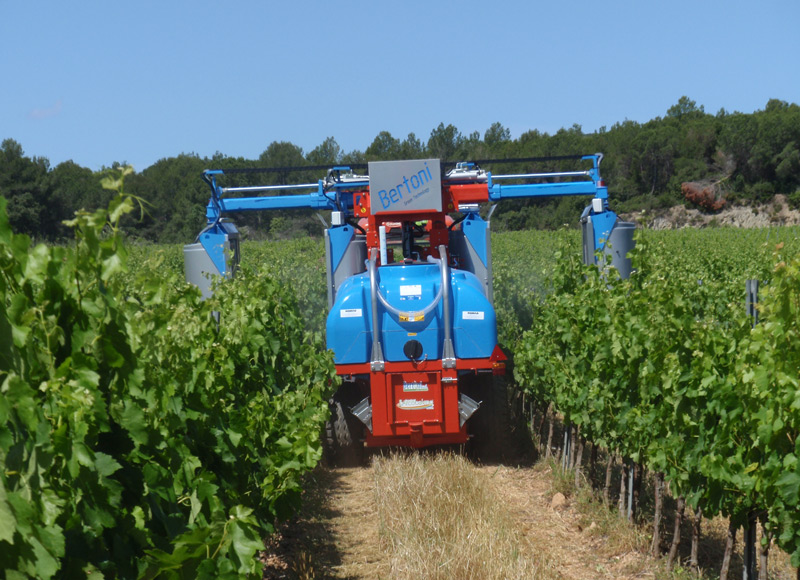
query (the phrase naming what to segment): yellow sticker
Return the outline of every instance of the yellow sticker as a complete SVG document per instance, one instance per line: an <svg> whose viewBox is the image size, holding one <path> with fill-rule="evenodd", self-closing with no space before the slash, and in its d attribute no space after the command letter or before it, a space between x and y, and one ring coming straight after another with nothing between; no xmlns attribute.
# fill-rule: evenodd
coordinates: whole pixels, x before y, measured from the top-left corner
<svg viewBox="0 0 800 580"><path fill-rule="evenodd" d="M417 322L424 321L424 312L401 312L399 315L399 320L402 322Z"/></svg>

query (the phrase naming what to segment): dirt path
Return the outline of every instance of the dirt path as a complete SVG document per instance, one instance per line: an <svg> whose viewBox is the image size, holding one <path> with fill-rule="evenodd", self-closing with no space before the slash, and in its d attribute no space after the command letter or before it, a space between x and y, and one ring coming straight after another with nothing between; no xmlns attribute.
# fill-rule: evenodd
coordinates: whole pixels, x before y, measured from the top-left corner
<svg viewBox="0 0 800 580"><path fill-rule="evenodd" d="M375 503L373 468L354 469L317 469L308 484L305 505L300 515L282 531L281 537L270 546L270 556L266 559L265 578L325 578L348 579L388 577L390 557L380 539L379 510ZM525 540L519 550L536 558L546 570L546 577L570 580L641 578L654 578L657 564L617 538L604 537L601 524L586 520L568 500L561 506L557 497L554 503L553 476L545 467L517 468L504 466L480 467L470 465L469 469L483 474L491 481L499 503L512 513Z"/></svg>
<svg viewBox="0 0 800 580"><path fill-rule="evenodd" d="M304 503L300 514L284 527L268 547L264 579L303 578L344 579L378 578L383 576L382 559L376 519L377 513L374 498L372 468L331 469L320 467L309 476L304 495Z"/></svg>
<svg viewBox="0 0 800 580"><path fill-rule="evenodd" d="M555 577L569 580L651 578L655 576L656 563L624 541L603 535L602 528L597 522L589 521L576 510L572 499L557 497L553 489L553 476L549 469L543 467L535 468L484 467L478 469L491 471L498 495L506 504L513 506L521 529L534 552L546 555L548 567L555 573Z"/></svg>

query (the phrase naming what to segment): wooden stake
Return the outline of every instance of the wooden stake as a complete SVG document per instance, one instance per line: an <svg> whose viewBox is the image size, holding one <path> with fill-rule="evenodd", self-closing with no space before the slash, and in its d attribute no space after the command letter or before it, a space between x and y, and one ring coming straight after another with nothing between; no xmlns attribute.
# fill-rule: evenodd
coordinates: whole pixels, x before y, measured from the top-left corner
<svg viewBox="0 0 800 580"><path fill-rule="evenodd" d="M538 439L540 447L545 441L544 435L545 433L545 426L551 411L552 403L549 403L544 410L542 415L541 420L539 427L539 435ZM547 444L549 447L549 442Z"/></svg>
<svg viewBox="0 0 800 580"><path fill-rule="evenodd" d="M673 538L668 558L667 566L667 570L671 571L678 553L681 536L681 525L685 508L685 498L682 496L677 499L677 503L674 524Z"/></svg>
<svg viewBox="0 0 800 580"><path fill-rule="evenodd" d="M692 530L692 541L691 548L690 565L696 573L699 571L698 552L701 531L702 515L702 507L698 507L693 515Z"/></svg>
<svg viewBox="0 0 800 580"><path fill-rule="evenodd" d="M653 539L650 550L651 556L656 557L660 555L660 541L661 543L660 532L663 506L664 484L664 472L656 472L655 477L654 492L655 496L653 532Z"/></svg>
<svg viewBox="0 0 800 580"><path fill-rule="evenodd" d="M606 465L605 482L603 490L603 500L606 507L610 506L610 495L611 483L613 471L613 466L615 455L609 450Z"/></svg>
<svg viewBox="0 0 800 580"><path fill-rule="evenodd" d="M626 517L626 502L627 496L626 489L627 491L628 470L628 466L624 459L622 461L622 470L620 486L620 492L618 506L619 512L621 517Z"/></svg>
<svg viewBox="0 0 800 580"><path fill-rule="evenodd" d="M735 548L735 543L737 527L733 522L730 522L728 528L725 550L721 567L720 576L719 580L728 580L728 576L731 558Z"/></svg>
<svg viewBox="0 0 800 580"><path fill-rule="evenodd" d="M758 580L768 580L768 557L770 548L771 534L766 528L764 523L762 520L762 540L759 544L759 561Z"/></svg>
<svg viewBox="0 0 800 580"><path fill-rule="evenodd" d="M575 472L574 484L576 488L579 487L582 473L582 458L584 447L584 443L582 438L580 435L580 427L577 427L575 433L575 438L577 446L576 449L574 466Z"/></svg>
<svg viewBox="0 0 800 580"><path fill-rule="evenodd" d="M640 502L641 483L643 474L643 466L639 463L634 463L633 466L631 497L632 500L629 512L629 521L634 522L636 519Z"/></svg>

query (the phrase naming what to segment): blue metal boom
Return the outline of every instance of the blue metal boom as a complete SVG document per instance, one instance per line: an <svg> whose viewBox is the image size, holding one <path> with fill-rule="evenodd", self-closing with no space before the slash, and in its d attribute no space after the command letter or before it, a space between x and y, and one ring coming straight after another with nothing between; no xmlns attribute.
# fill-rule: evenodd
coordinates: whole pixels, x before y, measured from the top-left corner
<svg viewBox="0 0 800 580"><path fill-rule="evenodd" d="M206 209L207 225L198 238L221 275L230 275L223 243L231 238L232 225L223 221L225 215L237 212L296 209L330 210L340 213L341 219L328 230L332 240L341 239L348 243L353 235L335 235L337 228L344 227L352 216L362 218L379 212L379 208L370 205L363 199L369 197L370 177L365 175L353 175L349 167L340 166L329 169L326 178L313 183L235 187L220 187L217 178L226 174L226 170L205 170L203 178L210 186L212 194ZM443 175L441 180L442 198L440 213L459 211L469 217L474 229L483 221L477 212L480 203L517 199L585 195L594 198L582 217L591 221L594 249L603 249L618 219L608 206L608 190L600 174L600 164L604 155L597 153L569 158L593 163L589 169L577 171L511 174L496 174L478 169L474 163L458 163L455 168ZM389 219L400 221L414 219L412 213L401 209L395 213L381 212L382 221ZM248 197L225 197L229 193L244 194L262 194ZM398 186L392 199L403 198L402 186ZM264 195L265 194L287 192L304 192L288 195ZM409 183L405 183L406 195L410 192ZM568 179L568 181L543 181L554 179ZM243 170L233 170L227 173L237 173Z"/></svg>

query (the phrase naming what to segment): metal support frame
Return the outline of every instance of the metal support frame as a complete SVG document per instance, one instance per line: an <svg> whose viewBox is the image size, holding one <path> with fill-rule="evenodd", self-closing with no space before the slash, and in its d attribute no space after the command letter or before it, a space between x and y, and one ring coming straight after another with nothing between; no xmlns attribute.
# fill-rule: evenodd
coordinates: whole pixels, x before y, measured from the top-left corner
<svg viewBox="0 0 800 580"><path fill-rule="evenodd" d="M378 316L378 284L376 276L376 267L377 249L373 248L370 252L369 263L369 270L372 323L372 331L373 337L372 346L372 350L370 358L371 370L374 372L380 372L384 370L385 362L381 346L380 337L380 326Z"/></svg>
<svg viewBox="0 0 800 580"><path fill-rule="evenodd" d="M455 352L452 339L452 326L450 308L451 295L449 270L447 252L444 245L440 245L438 249L440 257L442 293L443 293L443 313L444 335L442 359L442 365L444 369L456 369L456 363Z"/></svg>
<svg viewBox="0 0 800 580"><path fill-rule="evenodd" d="M759 322L758 311L758 301L759 281L755 279L748 279L746 282L746 309L747 315L751 318L751 322L753 327Z"/></svg>
<svg viewBox="0 0 800 580"><path fill-rule="evenodd" d="M756 536L758 520L754 512L749 514L747 523L745 526L744 531L743 572L742 580L756 580L757 576L757 552L756 548L757 540Z"/></svg>
<svg viewBox="0 0 800 580"><path fill-rule="evenodd" d="M636 466L634 462L631 461L628 468L627 509L626 516L629 521L632 519L634 499L634 487Z"/></svg>
<svg viewBox="0 0 800 580"><path fill-rule="evenodd" d="M756 536L758 521L757 516L755 512L751 512L748 517L744 530L743 573L743 580L756 580L757 576L757 565ZM751 319L752 326L755 327L758 322L758 299L759 281L754 279L748 279L746 282L746 308L747 314Z"/></svg>

